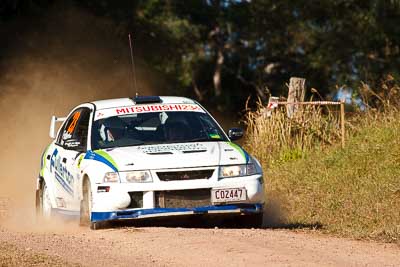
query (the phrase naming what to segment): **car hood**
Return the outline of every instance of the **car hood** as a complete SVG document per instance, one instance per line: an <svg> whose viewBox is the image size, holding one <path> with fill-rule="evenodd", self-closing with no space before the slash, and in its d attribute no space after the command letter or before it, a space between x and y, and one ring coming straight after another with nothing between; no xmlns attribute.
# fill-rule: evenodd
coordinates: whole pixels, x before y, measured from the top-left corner
<svg viewBox="0 0 400 267"><path fill-rule="evenodd" d="M123 147L113 148L94 151L96 153L107 154L107 158L113 161L117 170L121 171L130 170L155 169L180 168L186 168L238 164L243 164L249 161L249 156L241 147L231 142L218 142L215 141L211 142L181 143Z"/></svg>

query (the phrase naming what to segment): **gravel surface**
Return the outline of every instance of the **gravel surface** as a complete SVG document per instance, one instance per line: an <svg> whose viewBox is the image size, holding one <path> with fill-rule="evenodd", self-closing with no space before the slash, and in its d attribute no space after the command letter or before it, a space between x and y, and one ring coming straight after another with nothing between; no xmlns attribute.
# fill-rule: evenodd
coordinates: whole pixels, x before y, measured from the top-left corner
<svg viewBox="0 0 400 267"><path fill-rule="evenodd" d="M47 227L43 225L32 229L15 229L8 227L0 227L0 266L150 266L304 266L400 266L400 247L393 244L382 244L371 242L364 242L330 237L310 231L302 232L295 232L287 230L253 229L204 229L153 227L131 228L118 228L93 231L80 227L60 224L56 226Z"/></svg>
<svg viewBox="0 0 400 267"><path fill-rule="evenodd" d="M31 248L27 247L23 248L19 248L6 242L0 242L0 266L52 266L56 267L61 266L82 266L78 264L71 264L60 257L55 256L51 256L41 253L33 252Z"/></svg>

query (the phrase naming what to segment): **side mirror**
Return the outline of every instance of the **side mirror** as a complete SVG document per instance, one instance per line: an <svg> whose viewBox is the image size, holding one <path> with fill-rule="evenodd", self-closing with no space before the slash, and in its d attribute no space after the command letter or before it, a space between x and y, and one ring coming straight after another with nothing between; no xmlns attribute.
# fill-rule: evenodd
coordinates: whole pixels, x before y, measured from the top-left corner
<svg viewBox="0 0 400 267"><path fill-rule="evenodd" d="M228 132L228 136L232 141L237 140L243 137L244 131L243 133L243 129L239 128L231 128Z"/></svg>
<svg viewBox="0 0 400 267"><path fill-rule="evenodd" d="M75 139L67 139L69 140L65 140L64 143L63 147L68 150L77 150L79 151L84 150L84 149L81 142L79 140Z"/></svg>

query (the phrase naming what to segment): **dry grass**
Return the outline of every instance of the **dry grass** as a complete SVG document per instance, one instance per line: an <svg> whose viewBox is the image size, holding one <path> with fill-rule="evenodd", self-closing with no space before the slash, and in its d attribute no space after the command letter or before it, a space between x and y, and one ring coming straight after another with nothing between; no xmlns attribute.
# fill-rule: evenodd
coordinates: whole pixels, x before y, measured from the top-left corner
<svg viewBox="0 0 400 267"><path fill-rule="evenodd" d="M305 159L290 162L265 169L266 177L267 196L272 196L278 200L285 215L284 224L315 225L322 225L324 230L337 235L356 238L371 239L390 242L400 242L400 135L400 115L382 121L378 121L360 130L356 136L351 137L344 150L335 145L324 151L314 151Z"/></svg>
<svg viewBox="0 0 400 267"><path fill-rule="evenodd" d="M247 119L249 133L246 148L259 159L264 167L266 179L267 202L279 207L279 221L273 224L308 226L322 226L323 231L340 236L400 243L400 108L399 87L394 81L385 79L382 83L382 88L379 94L373 92L365 83L360 88L369 110L346 118L347 143L344 149L340 148L339 137L338 120L334 112L324 112L318 107L307 109L296 118L288 119L284 110L276 110L272 117L266 118L262 106L257 111L249 113Z"/></svg>
<svg viewBox="0 0 400 267"><path fill-rule="evenodd" d="M331 145L340 140L340 132L338 110L338 106L333 106L326 108L319 106L305 106L290 119L287 117L285 107L281 106L273 111L270 117L267 116L267 111L263 106L259 105L258 109L253 112L248 112L246 116L247 130L247 141L245 145L259 160L270 165L276 162L284 162L304 157L305 153L317 147L322 148Z"/></svg>

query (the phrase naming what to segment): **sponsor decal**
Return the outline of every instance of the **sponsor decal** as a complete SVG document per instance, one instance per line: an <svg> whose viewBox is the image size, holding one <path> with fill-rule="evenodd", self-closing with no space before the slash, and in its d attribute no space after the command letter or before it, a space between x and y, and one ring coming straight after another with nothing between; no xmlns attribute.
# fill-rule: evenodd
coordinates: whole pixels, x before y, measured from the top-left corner
<svg viewBox="0 0 400 267"><path fill-rule="evenodd" d="M72 174L67 170L66 165L62 162L61 157L58 152L58 151L57 147L53 152L50 159L50 171L52 174L54 170L54 175L56 179L61 185L69 194L73 195L72 185L74 180L74 178Z"/></svg>
<svg viewBox="0 0 400 267"><path fill-rule="evenodd" d="M106 152L102 150L97 150L93 151L87 151L84 158L85 159L98 161L103 163L110 167L113 171L118 172L118 167L116 163L110 155Z"/></svg>
<svg viewBox="0 0 400 267"><path fill-rule="evenodd" d="M66 131L64 131L62 137L63 140L66 140L71 138L72 136L72 134L71 134Z"/></svg>
<svg viewBox="0 0 400 267"><path fill-rule="evenodd" d="M138 149L147 154L154 154L173 151L180 151L178 152L187 151L204 151L208 149L203 144L197 143L188 143L186 144L182 144L162 145L154 145L138 147Z"/></svg>
<svg viewBox="0 0 400 267"><path fill-rule="evenodd" d="M56 203L58 208L64 208L68 207L66 205L66 203L64 199L60 197L56 197Z"/></svg>
<svg viewBox="0 0 400 267"><path fill-rule="evenodd" d="M191 104L166 104L162 105L152 105L138 106L134 106L122 108L116 108L115 111L117 115L123 114L136 113L150 112L169 111L200 111L201 109L199 106Z"/></svg>
<svg viewBox="0 0 400 267"><path fill-rule="evenodd" d="M52 174L53 170L53 169L55 165L55 160L58 154L58 149L56 148L53 152L50 159L50 171Z"/></svg>
<svg viewBox="0 0 400 267"><path fill-rule="evenodd" d="M245 160L246 163L248 163L250 159L250 157L248 153L240 146L232 142L227 142L228 146L229 145L236 150L242 155Z"/></svg>
<svg viewBox="0 0 400 267"><path fill-rule="evenodd" d="M221 136L218 134L209 134L209 137L213 139L221 139Z"/></svg>
<svg viewBox="0 0 400 267"><path fill-rule="evenodd" d="M96 116L96 118L101 118L106 114L99 112L98 112Z"/></svg>
<svg viewBox="0 0 400 267"><path fill-rule="evenodd" d="M65 191L71 195L73 195L73 191L72 189L63 178L63 177L56 172L55 173L55 177L56 179L61 185L65 190Z"/></svg>
<svg viewBox="0 0 400 267"><path fill-rule="evenodd" d="M141 113L155 112L170 111L180 111L197 112L201 112L205 113L205 111L199 106L195 104L154 104L150 105L141 105L125 107L121 107L101 110L96 112L95 120L103 118L117 115L121 115Z"/></svg>

